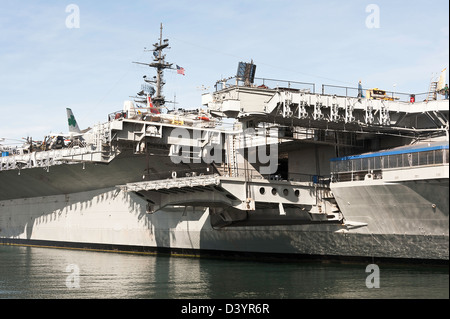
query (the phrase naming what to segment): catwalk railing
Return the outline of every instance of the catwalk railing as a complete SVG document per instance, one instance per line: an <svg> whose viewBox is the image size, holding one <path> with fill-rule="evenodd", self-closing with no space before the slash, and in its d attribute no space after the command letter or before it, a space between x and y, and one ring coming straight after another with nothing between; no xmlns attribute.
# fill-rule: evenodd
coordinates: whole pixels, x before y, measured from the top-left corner
<svg viewBox="0 0 450 319"><path fill-rule="evenodd" d="M12 153L7 156L0 157L0 171L15 170L28 169L38 167L44 168L48 171L51 166L68 163L93 162L106 162L110 160L113 155L110 151L105 152L105 145L109 145L110 139L110 128L109 123L95 125L91 132L84 135L85 140L78 143L72 143L67 147L63 147L59 149L43 150L37 150L31 151L27 148L15 150L16 154Z"/></svg>
<svg viewBox="0 0 450 319"><path fill-rule="evenodd" d="M253 82L250 86L255 88L274 89L286 89L302 91L314 94L320 92L316 92L316 85L315 83L265 78L259 78L255 77ZM341 97L352 97L356 98L358 97L367 98L367 91L379 89L368 88L322 84L320 94L325 95L335 95ZM390 91L384 90L380 90L385 92L385 99L408 102L410 102L412 96L415 101L425 101L428 95L428 92L418 93L409 93L399 92L394 90ZM235 77L232 77L217 81L215 86L216 92L226 88L236 86L245 86L245 82Z"/></svg>
<svg viewBox="0 0 450 319"><path fill-rule="evenodd" d="M364 180L366 174L371 174L371 178L376 179L381 179L384 170L395 169L404 169L416 167L436 166L449 164L449 150L448 145L431 148L427 148L407 151L405 150L402 151L378 153L335 159L331 160L331 170L332 174L331 178L333 182L340 182L358 180Z"/></svg>

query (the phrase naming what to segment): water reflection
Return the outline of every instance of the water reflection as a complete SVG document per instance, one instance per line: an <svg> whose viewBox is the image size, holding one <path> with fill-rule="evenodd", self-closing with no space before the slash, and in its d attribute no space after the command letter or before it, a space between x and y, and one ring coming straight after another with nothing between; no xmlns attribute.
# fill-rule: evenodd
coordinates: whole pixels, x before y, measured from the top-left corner
<svg viewBox="0 0 450 319"><path fill-rule="evenodd" d="M351 265L284 263L266 263L242 261L182 258L55 249L5 246L0 246L0 298L132 298L167 299L270 298L277 299L290 298L449 298L449 285L448 268L400 267L380 267L380 289L368 289L365 284L366 278L365 265ZM68 281L69 276L77 277L79 288L71 288L69 284L75 281ZM72 268L67 270L68 265L76 265L80 273L75 273Z"/></svg>

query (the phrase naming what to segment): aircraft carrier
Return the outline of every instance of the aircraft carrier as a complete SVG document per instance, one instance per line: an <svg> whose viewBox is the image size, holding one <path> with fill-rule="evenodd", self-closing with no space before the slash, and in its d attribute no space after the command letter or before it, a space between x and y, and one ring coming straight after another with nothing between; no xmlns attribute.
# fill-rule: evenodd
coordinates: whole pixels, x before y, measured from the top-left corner
<svg viewBox="0 0 450 319"><path fill-rule="evenodd" d="M299 82L256 78L256 64L240 62L235 76L217 81L214 92L202 94L202 106L198 111L168 108L163 92L165 70L184 70L165 61L169 40L163 39L161 26L160 39L154 45L152 61L148 63L136 62L156 70L156 77L145 78L140 91L118 111L109 113L106 121L81 131L71 110L66 109L70 134L46 137L41 141L28 140L23 147L0 146L0 243L5 244L198 256L204 255L333 260L382 260L400 262L449 263L449 170L448 99L440 99L438 90L432 90L423 98L375 89L350 88Z"/></svg>

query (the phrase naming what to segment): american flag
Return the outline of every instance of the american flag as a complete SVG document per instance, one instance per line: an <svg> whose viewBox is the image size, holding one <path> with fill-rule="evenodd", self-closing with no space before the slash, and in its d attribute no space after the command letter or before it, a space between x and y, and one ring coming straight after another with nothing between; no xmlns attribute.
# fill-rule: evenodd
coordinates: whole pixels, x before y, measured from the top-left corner
<svg viewBox="0 0 450 319"><path fill-rule="evenodd" d="M180 67L181 66L176 65L178 75L179 74L185 75L184 71L185 72L184 68Z"/></svg>

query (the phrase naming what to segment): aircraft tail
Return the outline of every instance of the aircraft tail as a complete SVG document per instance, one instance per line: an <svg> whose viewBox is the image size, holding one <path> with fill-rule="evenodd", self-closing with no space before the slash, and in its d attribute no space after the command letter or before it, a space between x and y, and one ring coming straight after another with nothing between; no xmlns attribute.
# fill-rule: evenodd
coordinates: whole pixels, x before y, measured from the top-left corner
<svg viewBox="0 0 450 319"><path fill-rule="evenodd" d="M66 108L67 112L67 114L69 130L70 133L81 133L80 129L78 125L71 109L70 108Z"/></svg>

